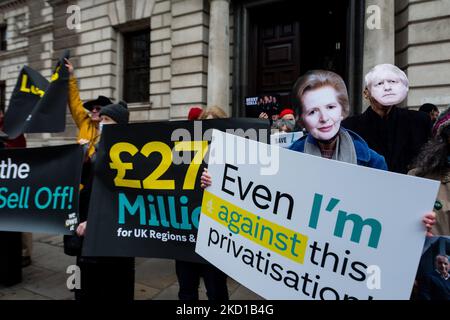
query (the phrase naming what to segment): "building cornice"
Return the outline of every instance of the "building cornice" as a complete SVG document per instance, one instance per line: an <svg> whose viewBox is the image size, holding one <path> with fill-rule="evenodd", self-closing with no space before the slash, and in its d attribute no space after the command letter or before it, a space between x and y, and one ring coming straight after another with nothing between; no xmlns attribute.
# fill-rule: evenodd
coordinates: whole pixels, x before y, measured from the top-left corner
<svg viewBox="0 0 450 320"><path fill-rule="evenodd" d="M8 58L22 55L27 54L28 50L28 47L22 47L24 48L13 49L15 50L0 51L0 60L6 59Z"/></svg>
<svg viewBox="0 0 450 320"><path fill-rule="evenodd" d="M22 31L20 31L20 34L24 36L31 36L31 35L44 33L51 32L53 29L53 24L52 22L48 22L31 28L28 28Z"/></svg>
<svg viewBox="0 0 450 320"><path fill-rule="evenodd" d="M27 4L27 0L10 0L2 1L0 0L0 11L6 10L7 9L11 9L15 8L19 6L25 5Z"/></svg>
<svg viewBox="0 0 450 320"><path fill-rule="evenodd" d="M68 0L47 0L47 1L49 4L50 5L53 7L62 3L68 3Z"/></svg>

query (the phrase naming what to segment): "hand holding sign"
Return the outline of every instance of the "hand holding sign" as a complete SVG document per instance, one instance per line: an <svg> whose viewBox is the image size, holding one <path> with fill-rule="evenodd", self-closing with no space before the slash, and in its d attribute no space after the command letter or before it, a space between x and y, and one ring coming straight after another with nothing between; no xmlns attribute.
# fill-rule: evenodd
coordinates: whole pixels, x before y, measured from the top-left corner
<svg viewBox="0 0 450 320"><path fill-rule="evenodd" d="M204 168L204 170L201 176L201 186L202 188L206 188L211 185L212 181L211 177L208 172L207 168Z"/></svg>
<svg viewBox="0 0 450 320"><path fill-rule="evenodd" d="M89 228L86 235L84 254L95 256L134 256L166 258L196 262L203 261L194 251L200 212L202 193L198 176L209 149L208 142L211 138L207 133L218 127L225 129L236 128L242 135L254 132L255 139L262 136L266 140L270 131L267 123L254 119L216 119L200 122L189 121L134 124L126 126L117 125L112 131L108 126L104 129L97 154L97 163L92 194L96 201L90 201L89 214Z"/></svg>
<svg viewBox="0 0 450 320"><path fill-rule="evenodd" d="M279 152L279 169L276 178L260 175L258 166L248 164L224 163L209 163L208 174L216 181L204 193L196 252L227 274L262 296L271 299L409 299L424 239L423 225L419 222L434 202L439 182L405 176L307 155L248 140L249 150L238 150L241 153L260 148L277 148ZM213 141L221 141L220 145L213 143L211 149L225 149L229 152L235 140L241 139L215 131ZM276 214L272 205L277 197L277 192L291 195L292 201L279 202ZM430 214L424 221L429 228L434 220ZM281 214L283 210L293 214ZM398 234L403 237L399 244ZM401 256L397 249L401 245ZM294 164L297 170L290 170ZM342 189L342 181L347 183ZM291 186L285 181L292 181Z"/></svg>

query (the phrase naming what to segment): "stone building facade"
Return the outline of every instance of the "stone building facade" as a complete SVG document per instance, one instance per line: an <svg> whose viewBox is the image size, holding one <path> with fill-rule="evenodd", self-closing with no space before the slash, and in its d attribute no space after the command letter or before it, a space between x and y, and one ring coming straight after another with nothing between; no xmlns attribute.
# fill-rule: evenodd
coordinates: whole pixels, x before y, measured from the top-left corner
<svg viewBox="0 0 450 320"><path fill-rule="evenodd" d="M64 49L70 49L82 100L95 99L99 94L120 100L132 93L139 93L137 100L129 103L132 121L149 121L185 119L189 108L194 105L220 105L234 116L245 116L244 97L260 94L271 86L287 98L294 79L309 68L328 67L341 72L347 82L354 111L359 112L365 108L361 96L363 74L377 63L394 63L406 71L411 81L411 88L406 107L416 108L425 102L431 102L443 107L450 103L450 0L419 1L415 0L319 0L316 6L302 1L272 0L21 0L0 0L0 38L3 44L0 53L0 87L6 107L22 66L27 64L49 78L54 63ZM66 132L58 134L35 134L27 136L31 145L56 144L73 142L76 135L76 129L68 113ZM317 31L302 22L307 21L333 21L328 28L331 37L310 38ZM321 58L321 51L316 48L318 41L322 41L325 58Z"/></svg>

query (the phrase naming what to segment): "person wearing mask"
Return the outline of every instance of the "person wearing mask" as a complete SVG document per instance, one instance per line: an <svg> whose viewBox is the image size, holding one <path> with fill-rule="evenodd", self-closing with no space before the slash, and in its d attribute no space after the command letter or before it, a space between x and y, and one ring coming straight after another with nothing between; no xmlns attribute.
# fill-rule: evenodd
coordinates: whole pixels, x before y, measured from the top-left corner
<svg viewBox="0 0 450 320"><path fill-rule="evenodd" d="M293 93L298 100L300 108L300 117L302 124L306 129L309 134L304 137L293 144L290 149L296 151L302 152L327 158L365 166L383 170L387 169L384 157L373 151L361 137L351 131L341 127L341 121L349 114L349 101L346 87L342 78L334 72L321 70L314 70L307 73L298 79L294 86Z"/></svg>
<svg viewBox="0 0 450 320"><path fill-rule="evenodd" d="M346 128L351 130L361 136L367 143L369 147L385 158L389 171L405 174L410 170L409 165L419 152L421 147L428 141L430 134L431 120L426 114L419 112L398 107L407 97L409 82L405 73L396 66L389 64L382 64L374 67L365 75L365 97L370 103L370 107L362 114L347 118L341 125Z"/></svg>
<svg viewBox="0 0 450 320"><path fill-rule="evenodd" d="M349 100L346 85L342 78L334 72L322 70L314 70L308 72L297 80L293 88L293 95L297 100L299 106L301 122L308 134L295 142L290 148L292 150L320 157L387 171L387 166L383 156L372 150L360 136L351 131L341 127L341 122L349 114ZM424 215L422 221L426 228L429 233L435 221L435 215L432 211ZM212 184L211 177L205 169L201 177L201 186L205 188Z"/></svg>

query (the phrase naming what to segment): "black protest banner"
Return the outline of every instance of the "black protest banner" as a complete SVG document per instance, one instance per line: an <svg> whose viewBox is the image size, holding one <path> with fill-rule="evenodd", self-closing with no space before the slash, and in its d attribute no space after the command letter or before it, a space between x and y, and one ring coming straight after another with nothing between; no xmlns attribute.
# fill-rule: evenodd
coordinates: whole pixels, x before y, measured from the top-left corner
<svg viewBox="0 0 450 320"><path fill-rule="evenodd" d="M65 116L67 101L67 92L69 73L64 63L64 59L70 54L66 50L58 61L51 78L50 84L40 73L25 65L21 71L10 101L5 117L4 130L8 135L11 140L24 133L61 132L65 130Z"/></svg>
<svg viewBox="0 0 450 320"><path fill-rule="evenodd" d="M12 231L35 232L57 234L72 234L78 222L78 197L81 172L82 156L82 147L78 145L67 145L63 146L20 149L0 149L0 231Z"/></svg>
<svg viewBox="0 0 450 320"><path fill-rule="evenodd" d="M33 69L27 66L24 66L21 71L14 90L12 93L8 109L5 115L4 130L11 140L25 132L28 117L30 116L33 110L44 94L49 84L49 82L39 73Z"/></svg>
<svg viewBox="0 0 450 320"><path fill-rule="evenodd" d="M168 258L189 261L205 261L195 253L195 243L203 193L200 184L200 177L211 139L212 128L232 132L265 142L269 141L270 126L268 121L256 119L216 119L201 121L179 121L122 125L109 125L104 128L97 153L97 160L88 216L87 232L82 255L91 256L130 256Z"/></svg>

